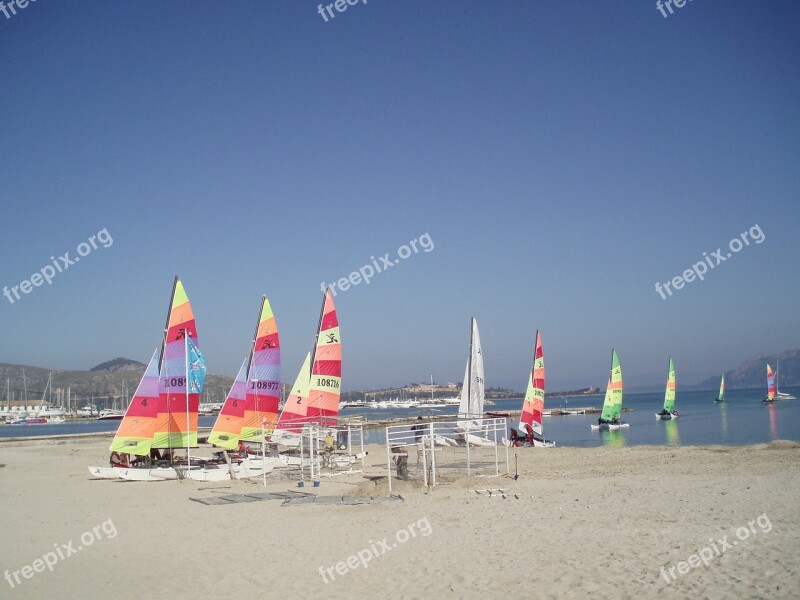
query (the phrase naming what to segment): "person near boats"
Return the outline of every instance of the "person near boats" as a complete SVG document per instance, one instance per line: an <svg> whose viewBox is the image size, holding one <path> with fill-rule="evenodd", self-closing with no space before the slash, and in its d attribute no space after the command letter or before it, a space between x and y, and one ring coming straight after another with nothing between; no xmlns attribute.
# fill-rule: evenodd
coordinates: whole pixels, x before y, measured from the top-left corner
<svg viewBox="0 0 800 600"><path fill-rule="evenodd" d="M397 478L404 480L408 479L408 454L406 446L395 446L391 448L391 452L395 455L393 461L395 464L397 472Z"/></svg>
<svg viewBox="0 0 800 600"><path fill-rule="evenodd" d="M115 451L110 454L110 463L112 467L129 467L129 455L126 453L120 453Z"/></svg>
<svg viewBox="0 0 800 600"><path fill-rule="evenodd" d="M520 446L519 442L520 438L516 429L512 428L510 428L510 440L512 444L515 448Z"/></svg>

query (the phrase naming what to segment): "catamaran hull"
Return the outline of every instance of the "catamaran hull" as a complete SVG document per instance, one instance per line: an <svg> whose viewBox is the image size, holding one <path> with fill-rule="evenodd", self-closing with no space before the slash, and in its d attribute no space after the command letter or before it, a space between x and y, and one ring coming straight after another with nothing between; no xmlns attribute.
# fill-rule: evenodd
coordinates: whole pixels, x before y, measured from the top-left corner
<svg viewBox="0 0 800 600"><path fill-rule="evenodd" d="M88 467L90 474L96 478L101 479L120 479L120 471L125 469L124 468L114 467Z"/></svg>
<svg viewBox="0 0 800 600"><path fill-rule="evenodd" d="M673 414L669 414L655 413L656 418L660 420L668 420L678 418L678 415Z"/></svg>
<svg viewBox="0 0 800 600"><path fill-rule="evenodd" d="M630 423L621 423L617 424L591 424L591 430L618 430L624 428L630 427Z"/></svg>
<svg viewBox="0 0 800 600"><path fill-rule="evenodd" d="M124 469L120 469L119 476L123 479L129 481L154 481L175 480L179 478L178 472L173 467L161 467L148 469L144 468L140 469L132 468Z"/></svg>

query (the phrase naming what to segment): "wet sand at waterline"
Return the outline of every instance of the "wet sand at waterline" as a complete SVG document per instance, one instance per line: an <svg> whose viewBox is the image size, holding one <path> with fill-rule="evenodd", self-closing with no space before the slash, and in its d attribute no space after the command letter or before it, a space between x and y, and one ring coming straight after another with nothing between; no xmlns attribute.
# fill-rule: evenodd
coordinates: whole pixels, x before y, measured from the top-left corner
<svg viewBox="0 0 800 600"><path fill-rule="evenodd" d="M792 441L741 447L680 447L513 449L518 456L520 477L462 478L438 486L428 494L417 482L395 482L405 502L351 506L284 506L277 500L209 507L188 499L228 492L263 492L261 481L214 484L185 481L150 483L91 480L87 465L104 465L108 440L87 440L64 444L3 444L0 448L0 553L0 575L8 571L14 586L0 579L1 598L90 598L139 599L232 597L297 598L499 598L516 597L683 598L798 597L800 593L800 446ZM319 488L303 488L321 495L387 495L385 479L376 484L358 474L323 480ZM385 448L372 445L366 475L385 474ZM267 479L267 491L298 490L294 482L274 474ZM474 492L490 488L507 489L506 499ZM28 578L16 583L12 574L28 565ZM51 570L38 559L50 553Z"/></svg>

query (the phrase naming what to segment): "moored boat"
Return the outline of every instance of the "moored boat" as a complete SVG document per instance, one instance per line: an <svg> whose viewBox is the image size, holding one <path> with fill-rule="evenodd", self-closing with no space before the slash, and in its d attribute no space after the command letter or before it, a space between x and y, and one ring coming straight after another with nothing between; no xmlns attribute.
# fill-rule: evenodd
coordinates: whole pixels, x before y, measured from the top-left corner
<svg viewBox="0 0 800 600"><path fill-rule="evenodd" d="M612 349L612 358L611 371L608 382L602 413L597 423L590 426L592 430L608 429L609 430L616 430L629 427L630 423L624 423L620 421L622 407L623 391L623 381L620 363L616 351Z"/></svg>

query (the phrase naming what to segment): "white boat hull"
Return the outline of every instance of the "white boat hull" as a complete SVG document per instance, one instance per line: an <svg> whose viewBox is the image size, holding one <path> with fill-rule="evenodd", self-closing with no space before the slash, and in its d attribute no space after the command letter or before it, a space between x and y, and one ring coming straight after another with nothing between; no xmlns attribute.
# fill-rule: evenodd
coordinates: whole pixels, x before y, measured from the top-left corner
<svg viewBox="0 0 800 600"><path fill-rule="evenodd" d="M591 430L600 430L604 429L611 430L618 430L624 428L630 427L630 423L621 423L617 424L591 424Z"/></svg>
<svg viewBox="0 0 800 600"><path fill-rule="evenodd" d="M678 415L674 414L669 414L655 413L656 418L660 420L668 420L678 418Z"/></svg>
<svg viewBox="0 0 800 600"><path fill-rule="evenodd" d="M120 475L119 472L124 468L112 467L99 467L89 466L88 469L91 475L99 479L120 479Z"/></svg>
<svg viewBox="0 0 800 600"><path fill-rule="evenodd" d="M119 476L123 479L129 481L154 481L175 480L179 478L178 472L173 467L160 467L158 468L135 468L119 469Z"/></svg>

